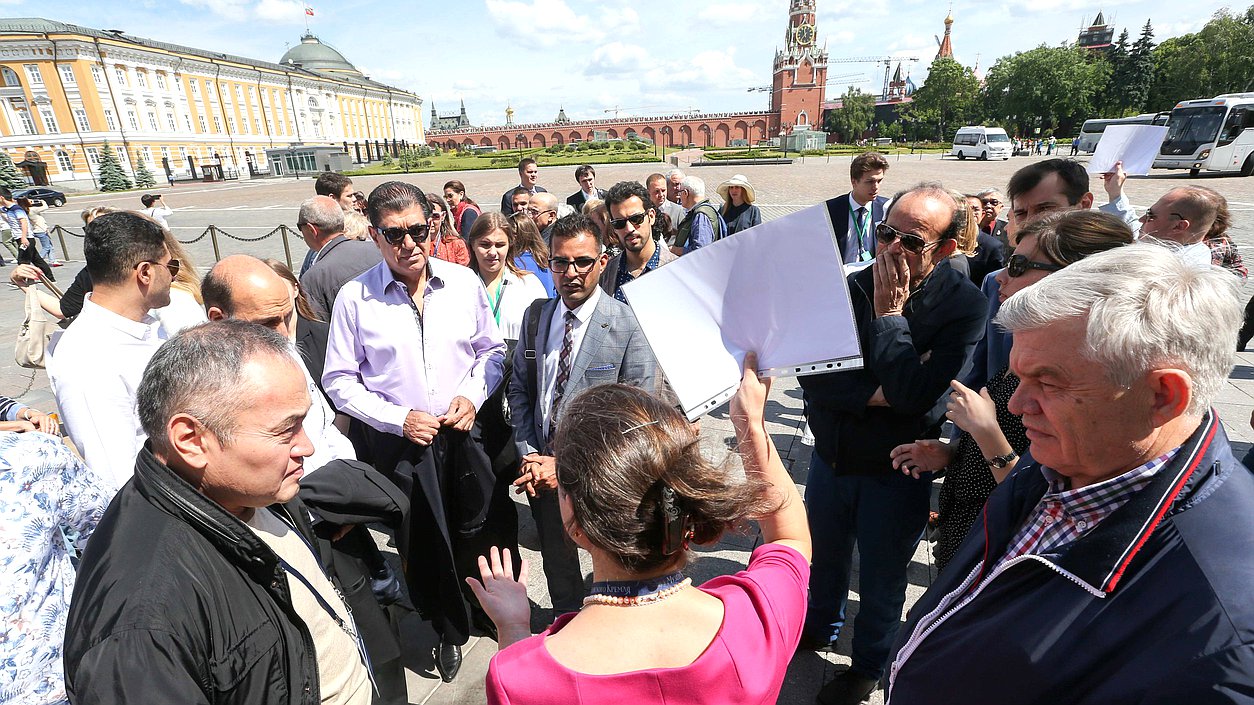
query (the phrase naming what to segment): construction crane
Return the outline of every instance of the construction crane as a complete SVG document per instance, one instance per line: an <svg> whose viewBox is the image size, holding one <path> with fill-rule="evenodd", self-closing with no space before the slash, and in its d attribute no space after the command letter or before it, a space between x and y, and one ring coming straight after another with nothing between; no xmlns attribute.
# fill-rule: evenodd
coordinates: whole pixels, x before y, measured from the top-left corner
<svg viewBox="0 0 1254 705"><path fill-rule="evenodd" d="M605 109L603 112L607 114L613 113L614 117L618 118L620 112L628 112L654 109L658 106L644 106L628 108L621 108L621 106L615 106L609 109Z"/></svg>
<svg viewBox="0 0 1254 705"><path fill-rule="evenodd" d="M836 84L847 83L850 79L859 78L863 79L854 83L862 83L871 80L866 78L864 73L852 73L833 76L829 76L824 85L830 86ZM747 92L772 92L773 86L755 86L747 89ZM809 88L808 85L803 87L797 87L789 90L799 90L803 88Z"/></svg>
<svg viewBox="0 0 1254 705"><path fill-rule="evenodd" d="M885 67L884 74L884 78L881 99L886 100L888 96L892 64L895 62L915 62L919 61L919 57L869 56L862 57L853 57L829 59L827 64L850 63L883 63Z"/></svg>

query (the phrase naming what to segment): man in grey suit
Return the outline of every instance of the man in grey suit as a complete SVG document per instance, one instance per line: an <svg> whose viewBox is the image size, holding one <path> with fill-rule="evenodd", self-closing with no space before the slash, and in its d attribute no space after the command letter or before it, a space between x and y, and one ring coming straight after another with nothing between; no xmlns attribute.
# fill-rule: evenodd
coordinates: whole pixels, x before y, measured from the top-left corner
<svg viewBox="0 0 1254 705"><path fill-rule="evenodd" d="M656 360L630 308L602 291L598 281L608 261L595 224L586 216L576 214L557 220L553 227L550 266L560 297L535 303L525 317L513 358L513 372L507 392L516 441L523 459L516 486L527 494L539 533L543 566L555 612L577 611L582 605L584 586L576 549L566 536L556 493L555 460L549 446L566 404L583 390L600 384L625 383L653 391L656 375Z"/></svg>
<svg viewBox="0 0 1254 705"><path fill-rule="evenodd" d="M300 277L301 288L305 293L314 312L324 323L329 321L335 298L342 286L381 261L378 248L371 242L348 239L344 234L344 215L336 201L326 196L315 196L302 204L298 217L297 225L307 245L314 254L313 262Z"/></svg>

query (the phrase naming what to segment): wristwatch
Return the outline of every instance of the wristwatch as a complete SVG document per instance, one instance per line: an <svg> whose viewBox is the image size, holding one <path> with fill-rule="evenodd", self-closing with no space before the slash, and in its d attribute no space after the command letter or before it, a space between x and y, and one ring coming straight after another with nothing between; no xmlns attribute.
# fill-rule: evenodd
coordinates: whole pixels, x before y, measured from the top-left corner
<svg viewBox="0 0 1254 705"><path fill-rule="evenodd" d="M1006 454L997 456L986 460L987 464L992 468L999 469L1004 469L1019 457L1017 453L1013 451Z"/></svg>

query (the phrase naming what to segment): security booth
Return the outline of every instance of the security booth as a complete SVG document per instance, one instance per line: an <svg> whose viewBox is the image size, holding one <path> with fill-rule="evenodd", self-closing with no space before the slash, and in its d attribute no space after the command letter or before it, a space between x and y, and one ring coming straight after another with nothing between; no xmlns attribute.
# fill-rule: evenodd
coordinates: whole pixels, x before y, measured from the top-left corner
<svg viewBox="0 0 1254 705"><path fill-rule="evenodd" d="M353 168L352 160L348 152L337 146L309 146L301 145L284 148L269 148L265 150L266 158L271 166L271 173L276 176L315 176L324 171L345 171Z"/></svg>

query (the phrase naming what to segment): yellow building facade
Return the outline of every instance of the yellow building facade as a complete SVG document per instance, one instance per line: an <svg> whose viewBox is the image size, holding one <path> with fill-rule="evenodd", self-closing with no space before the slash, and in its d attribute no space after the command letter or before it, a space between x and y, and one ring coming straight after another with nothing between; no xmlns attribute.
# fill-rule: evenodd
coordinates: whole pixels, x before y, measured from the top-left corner
<svg viewBox="0 0 1254 705"><path fill-rule="evenodd" d="M366 78L336 50L307 33L277 64L37 18L0 19L0 147L36 182L91 188L106 141L128 173L142 160L160 183L167 174L177 179L198 178L206 166L217 166L228 176L268 172L265 150L300 145L341 146L357 161L375 158L393 145L425 143L419 96Z"/></svg>

